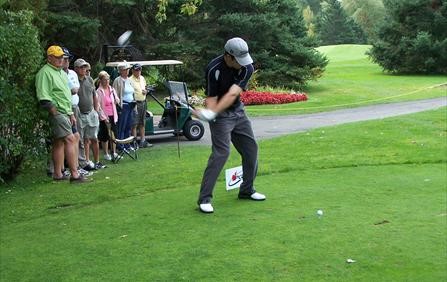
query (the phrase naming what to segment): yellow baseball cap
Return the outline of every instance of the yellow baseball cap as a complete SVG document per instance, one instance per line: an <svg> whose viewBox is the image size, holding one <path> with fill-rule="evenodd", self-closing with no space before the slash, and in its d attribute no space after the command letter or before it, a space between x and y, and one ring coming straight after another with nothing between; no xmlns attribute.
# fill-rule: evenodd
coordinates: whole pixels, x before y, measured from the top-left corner
<svg viewBox="0 0 447 282"><path fill-rule="evenodd" d="M63 50L60 46L55 45L51 45L47 50L47 54L48 56L52 55L56 57L60 57L64 55L64 51Z"/></svg>

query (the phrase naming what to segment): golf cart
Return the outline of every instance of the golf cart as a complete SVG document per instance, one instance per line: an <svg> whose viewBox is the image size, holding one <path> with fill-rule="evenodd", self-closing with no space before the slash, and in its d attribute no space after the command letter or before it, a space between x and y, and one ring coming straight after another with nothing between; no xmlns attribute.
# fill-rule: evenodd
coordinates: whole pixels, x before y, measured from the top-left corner
<svg viewBox="0 0 447 282"><path fill-rule="evenodd" d="M193 106L188 103L188 90L185 82L173 81L166 81L165 85L170 95L163 100L165 101L160 101L155 95L155 86L150 85L146 88L147 92L146 98L150 96L162 109L162 116L154 116L149 110L146 113L145 137L166 134L172 134L176 136L185 136L188 140L195 141L200 140L204 134L204 125L198 120L192 119L192 112ZM142 66L164 66L181 65L182 61L172 60L159 60L155 61L131 61L126 63L131 65L138 64ZM117 67L120 62L108 62L105 67Z"/></svg>

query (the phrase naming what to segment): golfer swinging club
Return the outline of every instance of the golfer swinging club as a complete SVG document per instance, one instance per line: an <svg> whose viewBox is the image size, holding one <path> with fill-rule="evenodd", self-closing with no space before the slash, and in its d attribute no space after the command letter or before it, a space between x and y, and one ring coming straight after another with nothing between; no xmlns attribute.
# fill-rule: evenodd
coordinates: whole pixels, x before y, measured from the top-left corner
<svg viewBox="0 0 447 282"><path fill-rule="evenodd" d="M248 82L254 70L247 43L243 39L235 37L227 41L224 48L226 52L210 61L206 69L206 109L196 110L195 114L198 118L209 122L212 141L212 152L203 176L198 203L201 212L210 213L214 211L211 203L213 190L218 177L229 156L231 141L241 156L243 169L243 182L240 187L238 198L259 201L265 200L266 196L257 192L253 185L257 172L257 145L250 122L245 113L244 106L239 97L240 93L247 88Z"/></svg>

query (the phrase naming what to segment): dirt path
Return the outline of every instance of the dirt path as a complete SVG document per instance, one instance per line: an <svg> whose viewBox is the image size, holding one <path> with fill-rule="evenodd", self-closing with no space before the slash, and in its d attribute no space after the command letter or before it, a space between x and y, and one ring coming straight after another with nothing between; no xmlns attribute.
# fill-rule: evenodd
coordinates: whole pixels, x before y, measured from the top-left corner
<svg viewBox="0 0 447 282"><path fill-rule="evenodd" d="M375 105L346 109L310 114L284 116L264 117L252 117L251 119L255 135L257 139L265 139L293 133L302 132L315 128L368 120L380 119L435 109L447 106L447 97L395 103ZM211 144L208 124L205 124L205 135L201 140L193 142L181 137L181 145L192 144ZM176 137L162 136L151 138L151 142L155 144L165 144L177 142Z"/></svg>

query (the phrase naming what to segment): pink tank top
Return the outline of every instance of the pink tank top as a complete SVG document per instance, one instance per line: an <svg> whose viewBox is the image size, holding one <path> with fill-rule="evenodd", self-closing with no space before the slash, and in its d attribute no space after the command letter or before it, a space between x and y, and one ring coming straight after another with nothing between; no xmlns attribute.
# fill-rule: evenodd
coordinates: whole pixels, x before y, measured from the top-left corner
<svg viewBox="0 0 447 282"><path fill-rule="evenodd" d="M105 108L103 109L105 114L108 116L112 116L114 115L113 108L114 98L110 96L112 95L109 87L108 89L104 89L104 94L105 92L104 99L104 106Z"/></svg>

